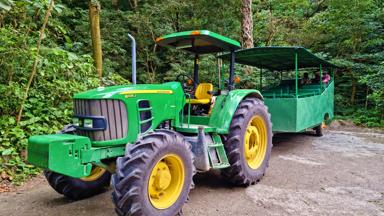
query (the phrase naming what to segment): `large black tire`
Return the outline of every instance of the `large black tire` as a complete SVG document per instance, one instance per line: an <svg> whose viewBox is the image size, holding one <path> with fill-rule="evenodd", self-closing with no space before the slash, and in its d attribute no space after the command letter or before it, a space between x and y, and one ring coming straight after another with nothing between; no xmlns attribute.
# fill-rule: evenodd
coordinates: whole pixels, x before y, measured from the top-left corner
<svg viewBox="0 0 384 216"><path fill-rule="evenodd" d="M155 215L158 216L174 216L181 212L182 208L188 197L189 192L193 185L192 178L194 173L193 158L191 150L191 145L179 134L175 132L167 130L158 130L142 137L137 141L135 145L128 144L126 150L125 156L117 158L117 167L116 172L112 178L112 183L114 190L112 194L112 198L116 208L117 215L143 216ZM149 183L154 167L163 161L163 158L170 154L177 155L182 161L184 169L184 180L182 186L180 184L181 193L177 196L177 200L173 202L168 207L161 209L155 207L150 198Z"/></svg>
<svg viewBox="0 0 384 216"><path fill-rule="evenodd" d="M268 111L262 100L255 98L245 98L238 106L230 125L230 129L229 133L225 139L225 143L224 144L230 165L230 167L223 170L222 174L233 183L236 185L243 185L247 186L255 183L263 177L269 162L272 145L272 125ZM245 135L249 123L255 116L259 116L265 124L265 133L264 139L266 143L264 148L265 154L261 164L257 167L250 167L246 159L245 146Z"/></svg>
<svg viewBox="0 0 384 216"><path fill-rule="evenodd" d="M313 128L314 132L315 130L315 136L319 137L323 136L323 125L321 124Z"/></svg>
<svg viewBox="0 0 384 216"><path fill-rule="evenodd" d="M87 198L101 193L106 191L110 185L111 174L107 170L98 178L92 181L85 181L81 179L71 177L56 173L51 171L45 170L44 174L50 185L54 190L68 198L72 200L79 200Z"/></svg>

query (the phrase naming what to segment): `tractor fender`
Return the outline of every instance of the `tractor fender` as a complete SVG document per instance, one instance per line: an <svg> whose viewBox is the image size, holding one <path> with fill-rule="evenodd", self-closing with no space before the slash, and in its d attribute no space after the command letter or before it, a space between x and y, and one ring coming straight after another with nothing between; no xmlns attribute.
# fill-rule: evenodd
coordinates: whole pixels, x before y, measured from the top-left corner
<svg viewBox="0 0 384 216"><path fill-rule="evenodd" d="M210 120L210 126L217 128L217 132L221 134L227 134L229 131L229 127L233 116L238 106L242 100L246 97L254 97L263 100L263 96L261 94L258 90L250 89L239 89L237 90L233 90L228 93L228 95L221 95L217 100L212 112Z"/></svg>

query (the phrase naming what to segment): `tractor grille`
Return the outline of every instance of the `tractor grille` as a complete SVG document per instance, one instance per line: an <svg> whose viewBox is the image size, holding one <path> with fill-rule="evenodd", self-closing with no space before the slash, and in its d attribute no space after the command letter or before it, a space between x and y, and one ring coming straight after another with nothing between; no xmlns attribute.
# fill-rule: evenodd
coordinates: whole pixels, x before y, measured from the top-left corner
<svg viewBox="0 0 384 216"><path fill-rule="evenodd" d="M105 117L107 124L107 129L103 131L94 131L82 130L78 129L77 132L80 135L89 137L93 141L105 141L124 138L127 136L128 127L127 122L128 122L127 111L125 105L122 101L118 100L104 99L99 100L74 100L74 115L95 116L101 116Z"/></svg>

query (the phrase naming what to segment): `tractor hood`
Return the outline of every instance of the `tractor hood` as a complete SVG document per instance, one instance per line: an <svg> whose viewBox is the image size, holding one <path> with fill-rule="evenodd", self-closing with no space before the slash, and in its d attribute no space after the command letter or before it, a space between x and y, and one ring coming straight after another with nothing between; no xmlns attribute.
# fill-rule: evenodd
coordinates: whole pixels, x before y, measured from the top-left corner
<svg viewBox="0 0 384 216"><path fill-rule="evenodd" d="M80 93L74 95L74 99L108 99L113 98L115 99L126 96L130 96L140 94L175 94L175 93L179 94L183 94L183 91L180 82L169 82L162 84L145 84L129 85L125 85L106 87L101 87Z"/></svg>

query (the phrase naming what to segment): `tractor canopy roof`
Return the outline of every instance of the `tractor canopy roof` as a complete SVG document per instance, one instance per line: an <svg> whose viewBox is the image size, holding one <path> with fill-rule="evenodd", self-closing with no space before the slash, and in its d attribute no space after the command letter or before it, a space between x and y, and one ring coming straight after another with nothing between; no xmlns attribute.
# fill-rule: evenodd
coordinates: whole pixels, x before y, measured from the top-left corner
<svg viewBox="0 0 384 216"><path fill-rule="evenodd" d="M174 33L163 36L156 39L156 43L162 46L171 47L176 49L180 49L185 50L191 52L195 54L203 54L212 53L233 51L242 47L239 42L226 37L207 30L195 30L193 31L187 31Z"/></svg>
<svg viewBox="0 0 384 216"><path fill-rule="evenodd" d="M321 65L324 67L331 67L335 68L336 66L329 62L316 56L303 47L298 47L294 46L292 47L259 47L239 50L235 52L235 59L236 63L253 66L260 68L279 71L284 70L291 70L295 69L295 58L296 52L298 59L298 68L311 68L318 67ZM225 59L229 59L231 55L226 54L218 57Z"/></svg>

